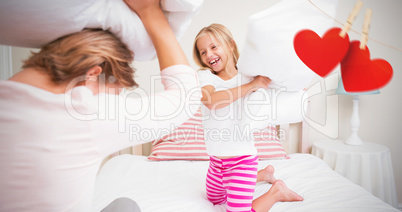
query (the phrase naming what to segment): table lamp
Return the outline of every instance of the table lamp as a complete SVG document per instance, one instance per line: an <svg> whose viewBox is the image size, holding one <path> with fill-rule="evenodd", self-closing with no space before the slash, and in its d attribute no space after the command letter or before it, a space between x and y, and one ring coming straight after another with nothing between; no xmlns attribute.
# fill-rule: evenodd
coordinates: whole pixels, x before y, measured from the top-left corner
<svg viewBox="0 0 402 212"><path fill-rule="evenodd" d="M351 129L352 133L349 137L344 143L350 145L362 145L363 143L361 139L358 135L359 127L360 127L359 110L359 96L361 95L365 95L378 94L381 92L378 90L376 90L364 92L347 92L344 88L342 78L341 78L339 82L338 87L336 91L336 94L341 95L353 95L353 107L351 119L350 124L351 122Z"/></svg>

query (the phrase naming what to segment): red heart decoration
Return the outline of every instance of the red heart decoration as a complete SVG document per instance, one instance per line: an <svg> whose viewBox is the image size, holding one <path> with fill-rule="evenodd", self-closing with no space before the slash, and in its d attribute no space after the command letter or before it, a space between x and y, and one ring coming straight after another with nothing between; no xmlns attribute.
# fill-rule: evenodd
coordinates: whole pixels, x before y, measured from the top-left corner
<svg viewBox="0 0 402 212"><path fill-rule="evenodd" d="M349 50L347 54L341 63L341 74L345 90L349 92L363 92L375 90L385 86L391 79L393 75L393 70L391 65L386 61L382 59L377 59L371 60L369 50L367 46L364 50L360 49L360 41L353 41L350 45Z"/></svg>
<svg viewBox="0 0 402 212"><path fill-rule="evenodd" d="M324 77L330 73L341 61L347 53L349 46L349 38L347 33L344 38L339 36L341 29L339 28L332 28L326 32L322 38L313 31L309 30L303 30L297 33L294 39L294 48L296 53L303 63L309 67L313 71L322 77Z"/></svg>

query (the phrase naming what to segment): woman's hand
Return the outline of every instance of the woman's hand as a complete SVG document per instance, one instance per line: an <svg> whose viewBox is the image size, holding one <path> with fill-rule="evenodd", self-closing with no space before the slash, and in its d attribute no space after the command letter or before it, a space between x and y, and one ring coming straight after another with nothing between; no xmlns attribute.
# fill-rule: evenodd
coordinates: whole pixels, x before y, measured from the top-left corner
<svg viewBox="0 0 402 212"><path fill-rule="evenodd" d="M135 12L141 17L144 14L152 14L152 12L159 10L161 10L160 5L160 0L124 0L125 3Z"/></svg>
<svg viewBox="0 0 402 212"><path fill-rule="evenodd" d="M157 55L159 61L160 69L162 70L170 66L176 65L180 64L189 65L189 63L168 22L160 6L160 0L124 0L127 5L139 16L146 30L154 45Z"/></svg>
<svg viewBox="0 0 402 212"><path fill-rule="evenodd" d="M263 76L260 76L260 75L256 77L255 76L254 80L249 83L251 86L251 91L253 92L259 89L259 88L263 88L266 89L270 83L271 81L271 79L267 77Z"/></svg>

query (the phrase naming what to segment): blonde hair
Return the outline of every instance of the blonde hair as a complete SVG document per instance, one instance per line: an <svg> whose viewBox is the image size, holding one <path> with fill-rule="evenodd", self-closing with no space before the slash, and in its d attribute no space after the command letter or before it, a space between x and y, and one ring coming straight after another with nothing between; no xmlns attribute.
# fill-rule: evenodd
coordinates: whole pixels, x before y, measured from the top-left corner
<svg viewBox="0 0 402 212"><path fill-rule="evenodd" d="M195 38L194 44L193 47L193 58L196 64L202 69L210 69L207 65L202 62L200 53L199 52L197 46L197 41L202 37L205 35L214 36L223 47L224 50L227 56L232 55L233 57L233 61L235 65L236 69L238 69L236 65L239 57L239 53L238 48L229 29L223 25L214 23L200 30L200 31ZM232 54L229 53L231 52Z"/></svg>
<svg viewBox="0 0 402 212"><path fill-rule="evenodd" d="M70 81L77 77L84 76L89 69L98 65L102 68L102 73L105 74L105 79L109 79L110 75L114 77L116 82L125 87L135 87L139 85L134 81L134 74L135 70L130 66L134 58L134 53L123 43L115 36L111 32L98 29L84 29L83 31L67 35L57 39L41 48L38 53L33 53L24 63L23 68L37 68L44 71L51 76L51 80L57 84L65 83Z"/></svg>

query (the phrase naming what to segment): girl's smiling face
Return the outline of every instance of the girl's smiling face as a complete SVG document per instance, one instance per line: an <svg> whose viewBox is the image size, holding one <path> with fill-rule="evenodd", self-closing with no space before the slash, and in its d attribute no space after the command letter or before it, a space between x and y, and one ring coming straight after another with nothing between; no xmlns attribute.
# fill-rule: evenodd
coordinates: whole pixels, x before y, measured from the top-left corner
<svg viewBox="0 0 402 212"><path fill-rule="evenodd" d="M224 52L224 48L218 41L215 37L208 34L205 34L205 35L198 39L197 44L196 44L201 60L204 64L205 65L210 68L217 73L223 70L225 70L228 59L228 58L225 51Z"/></svg>

